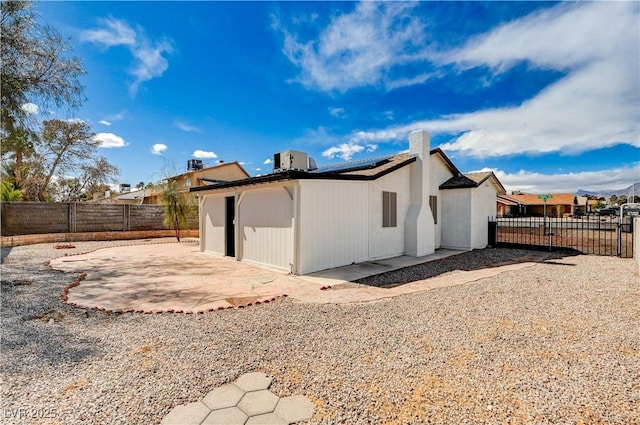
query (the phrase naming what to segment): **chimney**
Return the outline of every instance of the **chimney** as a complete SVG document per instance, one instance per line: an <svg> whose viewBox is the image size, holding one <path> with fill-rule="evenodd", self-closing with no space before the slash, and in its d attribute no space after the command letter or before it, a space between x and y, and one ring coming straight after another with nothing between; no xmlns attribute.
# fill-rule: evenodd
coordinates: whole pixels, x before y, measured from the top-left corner
<svg viewBox="0 0 640 425"><path fill-rule="evenodd" d="M431 186L430 147L430 134L422 129L409 134L409 154L415 156L416 160L410 167L410 203L405 226L405 254L410 256L419 257L435 253L435 225L429 202Z"/></svg>

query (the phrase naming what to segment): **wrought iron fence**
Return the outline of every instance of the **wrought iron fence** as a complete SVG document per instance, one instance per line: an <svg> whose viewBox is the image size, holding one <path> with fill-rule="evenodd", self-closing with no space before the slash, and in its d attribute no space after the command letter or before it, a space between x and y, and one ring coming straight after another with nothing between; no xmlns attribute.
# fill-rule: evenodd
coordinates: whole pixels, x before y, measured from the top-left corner
<svg viewBox="0 0 640 425"><path fill-rule="evenodd" d="M489 243L494 246L533 247L544 248L549 250L566 249L571 249L587 254L618 256L625 258L633 258L633 222L632 217L608 217L591 216L580 218L568 217L560 218L538 217L521 217L499 218L490 221L489 232Z"/></svg>

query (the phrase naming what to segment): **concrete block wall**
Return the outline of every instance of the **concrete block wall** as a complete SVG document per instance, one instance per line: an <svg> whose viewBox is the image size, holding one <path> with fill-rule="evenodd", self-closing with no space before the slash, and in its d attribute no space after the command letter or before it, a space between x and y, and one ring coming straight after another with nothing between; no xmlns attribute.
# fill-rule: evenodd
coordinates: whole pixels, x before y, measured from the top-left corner
<svg viewBox="0 0 640 425"><path fill-rule="evenodd" d="M10 236L36 234L67 233L76 233L160 230L165 230L163 223L165 213L161 205L135 205L80 203L53 203L7 202L1 204L1 236ZM199 229L197 211L188 220L188 229Z"/></svg>

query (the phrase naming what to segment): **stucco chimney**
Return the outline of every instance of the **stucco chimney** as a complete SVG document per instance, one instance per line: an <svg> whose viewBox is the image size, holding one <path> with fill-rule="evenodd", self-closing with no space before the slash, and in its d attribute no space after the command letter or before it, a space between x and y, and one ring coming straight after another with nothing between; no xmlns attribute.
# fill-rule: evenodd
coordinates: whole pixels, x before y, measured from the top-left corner
<svg viewBox="0 0 640 425"><path fill-rule="evenodd" d="M435 226L429 203L431 181L430 158L430 134L423 130L410 132L409 139L409 155L416 155L416 161L410 166L410 203L405 223L405 254L411 256L418 257L435 253Z"/></svg>

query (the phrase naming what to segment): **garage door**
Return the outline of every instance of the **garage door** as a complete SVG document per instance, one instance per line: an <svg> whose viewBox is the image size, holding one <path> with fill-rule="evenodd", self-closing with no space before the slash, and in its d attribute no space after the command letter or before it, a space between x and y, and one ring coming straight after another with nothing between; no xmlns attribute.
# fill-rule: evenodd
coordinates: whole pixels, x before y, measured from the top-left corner
<svg viewBox="0 0 640 425"><path fill-rule="evenodd" d="M279 188L268 190L244 192L237 213L237 219L239 223L240 237L240 249L242 253L242 259L291 271L291 265L293 261L293 188Z"/></svg>

